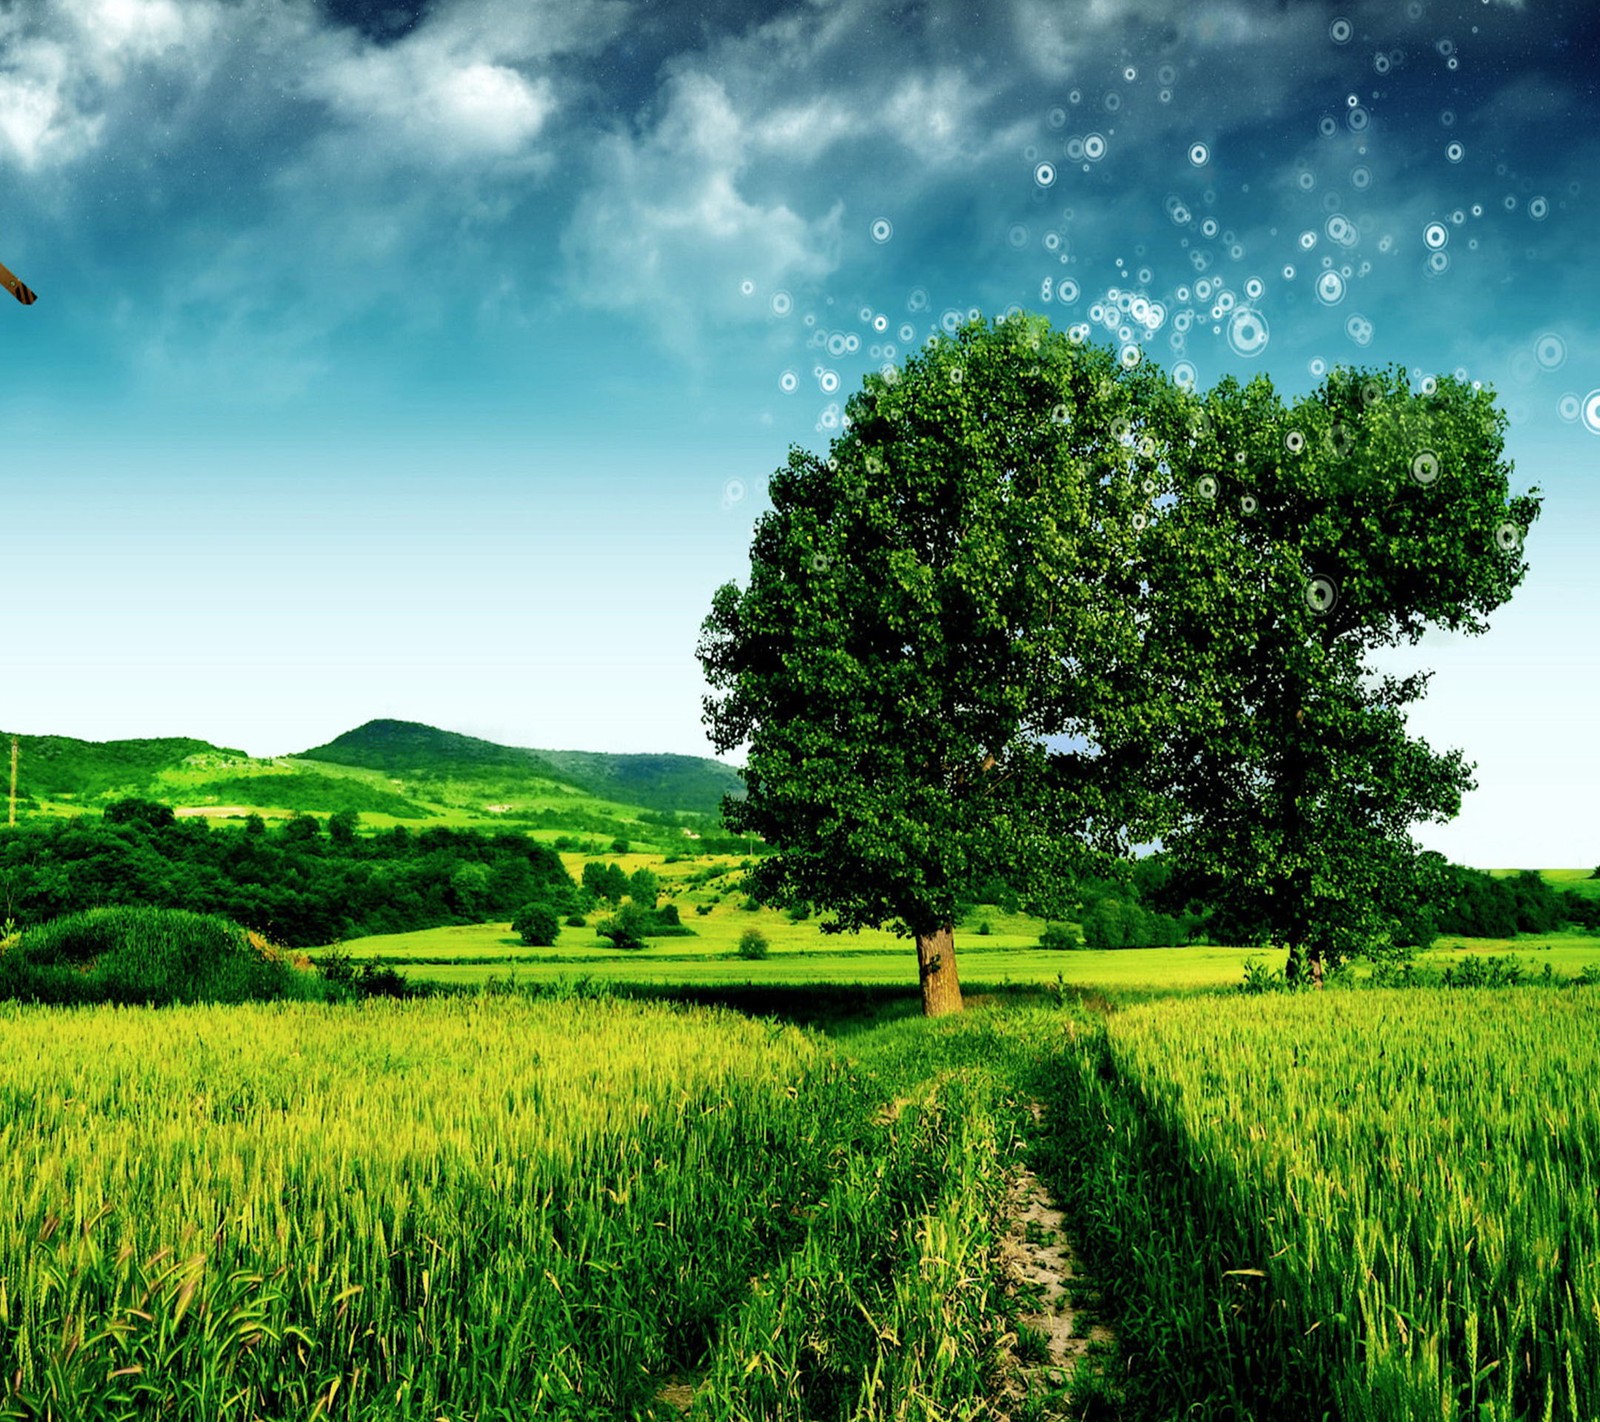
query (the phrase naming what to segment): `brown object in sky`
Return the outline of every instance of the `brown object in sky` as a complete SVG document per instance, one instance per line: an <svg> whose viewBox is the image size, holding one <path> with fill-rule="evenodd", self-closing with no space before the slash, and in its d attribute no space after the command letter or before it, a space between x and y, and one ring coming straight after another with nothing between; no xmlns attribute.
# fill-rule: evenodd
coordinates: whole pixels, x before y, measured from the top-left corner
<svg viewBox="0 0 1600 1422"><path fill-rule="evenodd" d="M16 277L8 268L0 263L0 281L16 298L22 304L33 304L37 299L36 294Z"/></svg>

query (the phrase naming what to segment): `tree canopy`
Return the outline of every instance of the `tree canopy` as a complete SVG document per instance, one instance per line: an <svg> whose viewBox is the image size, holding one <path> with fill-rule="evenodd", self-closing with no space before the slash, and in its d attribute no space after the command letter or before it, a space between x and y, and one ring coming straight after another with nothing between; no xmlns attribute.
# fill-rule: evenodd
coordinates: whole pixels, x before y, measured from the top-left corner
<svg viewBox="0 0 1600 1422"><path fill-rule="evenodd" d="M1207 896L1288 950L1294 972L1303 953L1318 976L1322 962L1404 941L1403 923L1438 884L1409 833L1413 823L1453 818L1472 776L1460 751L1437 752L1407 731L1404 710L1424 693L1430 674L1385 675L1373 668L1372 652L1418 641L1428 626L1478 634L1524 576L1521 539L1540 508L1535 495L1512 496L1502 442L1504 421L1489 392L1446 376L1414 394L1404 371L1337 371L1287 408L1264 377L1244 387L1226 379L1197 403L1186 448L1174 462L1175 489L1141 541L1144 613L1138 672L1142 684L1168 699L1148 720L1153 733L1131 747L1141 779L1162 797L1156 818L1175 863L1207 881Z"/></svg>
<svg viewBox="0 0 1600 1422"><path fill-rule="evenodd" d="M824 459L795 447L768 486L772 507L755 528L749 586L718 589L699 650L713 695L705 716L720 751L748 742L745 800L724 805L729 827L757 831L780 848L751 873L758 895L774 903L813 901L832 912L825 931L885 925L916 938L926 1012L960 1009L952 930L958 902L976 883L1002 878L1035 910L1062 917L1087 846L1126 848L1121 788L1095 772L1089 732L1137 711L1110 670L1127 662L1137 641L1135 552L1156 444L1128 438L1140 411L1147 425L1182 413L1181 392L1148 367L1128 368L1104 348L1076 344L1039 317L971 325L867 383L847 404L848 426Z"/></svg>
<svg viewBox="0 0 1600 1422"><path fill-rule="evenodd" d="M1465 760L1407 735L1403 715L1428 678L1376 676L1366 658L1375 649L1415 641L1428 625L1475 633L1522 578L1521 539L1539 500L1510 494L1493 394L1446 378L1413 395L1402 372L1338 372L1286 409L1268 381L1224 382L1205 396L1177 386L1150 364L1069 339L1041 318L1021 315L967 327L864 382L825 458L794 447L768 486L772 508L755 527L748 586L717 589L698 650L710 686L705 719L719 751L747 745L746 798L724 806L730 828L759 832L779 850L752 870L754 892L771 903L817 903L829 932L883 925L916 938L925 1012L960 1009L952 930L959 903L979 884L1005 883L1035 912L1064 917L1079 873L1158 837L1241 916L1315 963L1390 937L1419 871L1409 825L1454 814L1470 779Z"/></svg>

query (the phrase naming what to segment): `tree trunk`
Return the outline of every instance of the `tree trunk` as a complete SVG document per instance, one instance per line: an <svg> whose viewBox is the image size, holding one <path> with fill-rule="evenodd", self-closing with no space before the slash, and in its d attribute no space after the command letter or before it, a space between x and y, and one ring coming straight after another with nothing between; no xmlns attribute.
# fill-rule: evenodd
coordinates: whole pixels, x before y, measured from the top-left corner
<svg viewBox="0 0 1600 1422"><path fill-rule="evenodd" d="M957 971L952 924L944 924L930 933L917 935L917 949L924 1016L930 1017L962 1012L963 1006Z"/></svg>
<svg viewBox="0 0 1600 1422"><path fill-rule="evenodd" d="M1313 990L1321 990L1324 985L1325 962L1321 948L1305 948L1297 944L1290 947L1284 974L1288 983L1293 986L1298 982L1303 971L1308 973Z"/></svg>

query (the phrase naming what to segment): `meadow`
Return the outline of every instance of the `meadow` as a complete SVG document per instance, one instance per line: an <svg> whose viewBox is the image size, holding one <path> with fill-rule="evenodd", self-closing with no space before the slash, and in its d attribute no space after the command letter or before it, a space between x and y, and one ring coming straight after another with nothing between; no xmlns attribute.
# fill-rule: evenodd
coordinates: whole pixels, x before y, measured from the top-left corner
<svg viewBox="0 0 1600 1422"><path fill-rule="evenodd" d="M145 1009L0 1009L0 1416L15 1418L611 1418L679 1415L670 1398L694 1379L702 1417L896 1416L928 1408L952 1416L995 1384L1004 1316L989 1258L998 1194L1017 1147L1017 1107L981 1059L923 1089L929 1046L921 1037L847 1055L810 1033L724 1013L607 1001L483 997L335 1009L304 1005ZM916 1087L919 1099L884 1113L896 1094Z"/></svg>
<svg viewBox="0 0 1600 1422"><path fill-rule="evenodd" d="M1600 1406L1600 1001L1591 990L1520 989L1493 991L1371 991L1137 1006L1112 1018L1089 1051L1062 1065L1057 1145L1077 1220L1120 1307L1124 1344L1144 1396L1185 1417L1313 1417L1327 1404L1344 1419L1458 1418L1484 1422L1594 1418Z"/></svg>
<svg viewBox="0 0 1600 1422"><path fill-rule="evenodd" d="M424 999L139 1007L0 1006L0 1419L71 1419L612 1419L1143 1419L1581 1422L1600 1414L1600 1011L1600 938L1574 934L1439 942L1424 966L1516 959L1525 969L1517 988L1379 987L1355 971L1318 993L1238 991L1263 949L1043 950L1040 920L980 906L957 935L970 1010L957 1019L921 1020L910 945L888 934L823 936L815 920L744 906L738 862L641 855L695 934L620 953L586 927L564 927L554 949L525 949L502 923L350 940L345 952L454 989ZM1060 1205L1082 1270L1067 1297L1115 1335L1066 1372L1029 1321L1039 1302L1018 1270L1016 1181L1028 1166ZM738 936L755 925L771 940L770 957L740 959Z"/></svg>

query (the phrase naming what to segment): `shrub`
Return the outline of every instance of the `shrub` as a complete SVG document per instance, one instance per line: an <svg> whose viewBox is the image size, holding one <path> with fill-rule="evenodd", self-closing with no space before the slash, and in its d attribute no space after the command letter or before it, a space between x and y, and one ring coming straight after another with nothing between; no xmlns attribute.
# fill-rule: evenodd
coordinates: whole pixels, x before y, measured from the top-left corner
<svg viewBox="0 0 1600 1422"><path fill-rule="evenodd" d="M557 911L545 902L529 902L518 910L512 921L511 926L523 945L546 947L554 945L560 930L560 921Z"/></svg>
<svg viewBox="0 0 1600 1422"><path fill-rule="evenodd" d="M695 906L695 912L699 915L704 916L709 914L713 911L714 903L703 903Z"/></svg>
<svg viewBox="0 0 1600 1422"><path fill-rule="evenodd" d="M568 916L564 921L567 926L581 928L587 926L587 920L583 914L575 913Z"/></svg>
<svg viewBox="0 0 1600 1422"><path fill-rule="evenodd" d="M762 960L769 956L770 946L766 937L758 929L750 928L744 931L739 939L738 952L740 957L749 960Z"/></svg>
<svg viewBox="0 0 1600 1422"><path fill-rule="evenodd" d="M984 919L979 924L976 930L977 936L990 936L992 933L992 927L989 919Z"/></svg>
<svg viewBox="0 0 1600 1422"><path fill-rule="evenodd" d="M1040 934L1039 943L1040 948L1055 950L1073 950L1083 947L1083 941L1077 928L1068 924L1047 924Z"/></svg>
<svg viewBox="0 0 1600 1422"><path fill-rule="evenodd" d="M47 1003L122 1003L227 1002L324 996L319 980L297 969L284 952L223 917L179 910L144 907L97 908L48 921L24 932L0 958L0 996Z"/></svg>
<svg viewBox="0 0 1600 1422"><path fill-rule="evenodd" d="M649 926L648 917L637 905L628 902L616 914L601 921L597 928L598 935L611 941L613 947L621 950L636 951L645 948L644 935Z"/></svg>
<svg viewBox="0 0 1600 1422"><path fill-rule="evenodd" d="M756 898L747 895L742 901L740 905L741 910L751 912L755 912L760 910L762 906Z"/></svg>

